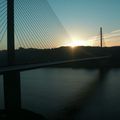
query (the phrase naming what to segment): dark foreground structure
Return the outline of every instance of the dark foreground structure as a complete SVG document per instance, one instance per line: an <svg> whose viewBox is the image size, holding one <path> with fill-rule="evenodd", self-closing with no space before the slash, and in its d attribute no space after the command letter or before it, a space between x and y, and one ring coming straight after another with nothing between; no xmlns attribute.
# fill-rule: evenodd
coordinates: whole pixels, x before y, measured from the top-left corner
<svg viewBox="0 0 120 120"><path fill-rule="evenodd" d="M22 110L16 111L12 111L8 112L4 110L0 110L0 120L46 120L42 115L34 113L30 111L21 109Z"/></svg>

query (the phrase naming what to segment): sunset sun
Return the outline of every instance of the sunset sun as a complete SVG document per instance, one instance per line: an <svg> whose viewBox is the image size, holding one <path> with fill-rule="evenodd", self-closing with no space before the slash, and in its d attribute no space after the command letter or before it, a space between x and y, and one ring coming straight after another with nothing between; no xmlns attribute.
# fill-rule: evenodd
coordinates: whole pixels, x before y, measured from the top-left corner
<svg viewBox="0 0 120 120"><path fill-rule="evenodd" d="M87 42L84 40L72 40L71 42L66 45L69 46L73 48L79 46L87 46Z"/></svg>

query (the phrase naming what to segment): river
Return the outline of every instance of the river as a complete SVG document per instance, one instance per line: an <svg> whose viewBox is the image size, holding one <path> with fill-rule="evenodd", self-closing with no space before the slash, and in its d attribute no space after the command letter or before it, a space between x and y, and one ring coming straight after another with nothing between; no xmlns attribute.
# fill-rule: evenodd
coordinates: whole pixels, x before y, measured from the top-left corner
<svg viewBox="0 0 120 120"><path fill-rule="evenodd" d="M68 116L77 120L81 119L86 120L93 119L91 120L108 119L106 118L111 119L111 117L113 117L117 116L120 118L119 112L120 110L120 69L113 69L109 70L106 72L106 76L102 78L100 74L100 70L96 69L83 69L61 68L43 68L45 69L40 69L22 72L21 73L21 90L22 108L30 110L37 113L41 114L47 118L55 118L63 116ZM3 79L1 75L0 77L0 109L4 109L3 88ZM85 103L83 98L86 98ZM81 110L82 107L82 112Z"/></svg>

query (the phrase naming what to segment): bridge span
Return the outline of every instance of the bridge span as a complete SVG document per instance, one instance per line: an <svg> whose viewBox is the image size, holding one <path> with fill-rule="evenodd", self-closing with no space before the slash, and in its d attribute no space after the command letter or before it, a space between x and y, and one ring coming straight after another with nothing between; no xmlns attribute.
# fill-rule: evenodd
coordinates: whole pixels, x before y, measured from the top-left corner
<svg viewBox="0 0 120 120"><path fill-rule="evenodd" d="M54 65L55 67L55 65L59 65L69 63L82 62L86 62L87 61L90 65L90 61L105 60L110 58L112 56L102 56L98 57L92 57L79 59L67 60L54 62L44 63L36 64L22 65L9 66L1 68L0 70L0 74L4 74L5 72L16 71L22 71L34 69L46 67L50 67Z"/></svg>

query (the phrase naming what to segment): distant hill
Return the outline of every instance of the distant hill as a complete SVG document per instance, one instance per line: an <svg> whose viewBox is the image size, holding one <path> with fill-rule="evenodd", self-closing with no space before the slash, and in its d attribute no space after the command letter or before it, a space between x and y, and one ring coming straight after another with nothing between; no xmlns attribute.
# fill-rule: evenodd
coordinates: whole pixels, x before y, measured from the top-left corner
<svg viewBox="0 0 120 120"><path fill-rule="evenodd" d="M120 51L120 47L106 47L102 48L98 47L87 47L79 46L74 48L68 47L64 47L49 49L38 49L28 48L30 49L19 48L19 49L15 51L16 55L16 64L23 64L38 63L42 63L58 61L66 60L77 59L83 58L94 57L101 56L110 55L112 56L110 60L109 61L109 65L115 67L120 67L120 54L119 56ZM5 49L4 51L0 51L0 66L5 66L7 62L7 52Z"/></svg>

